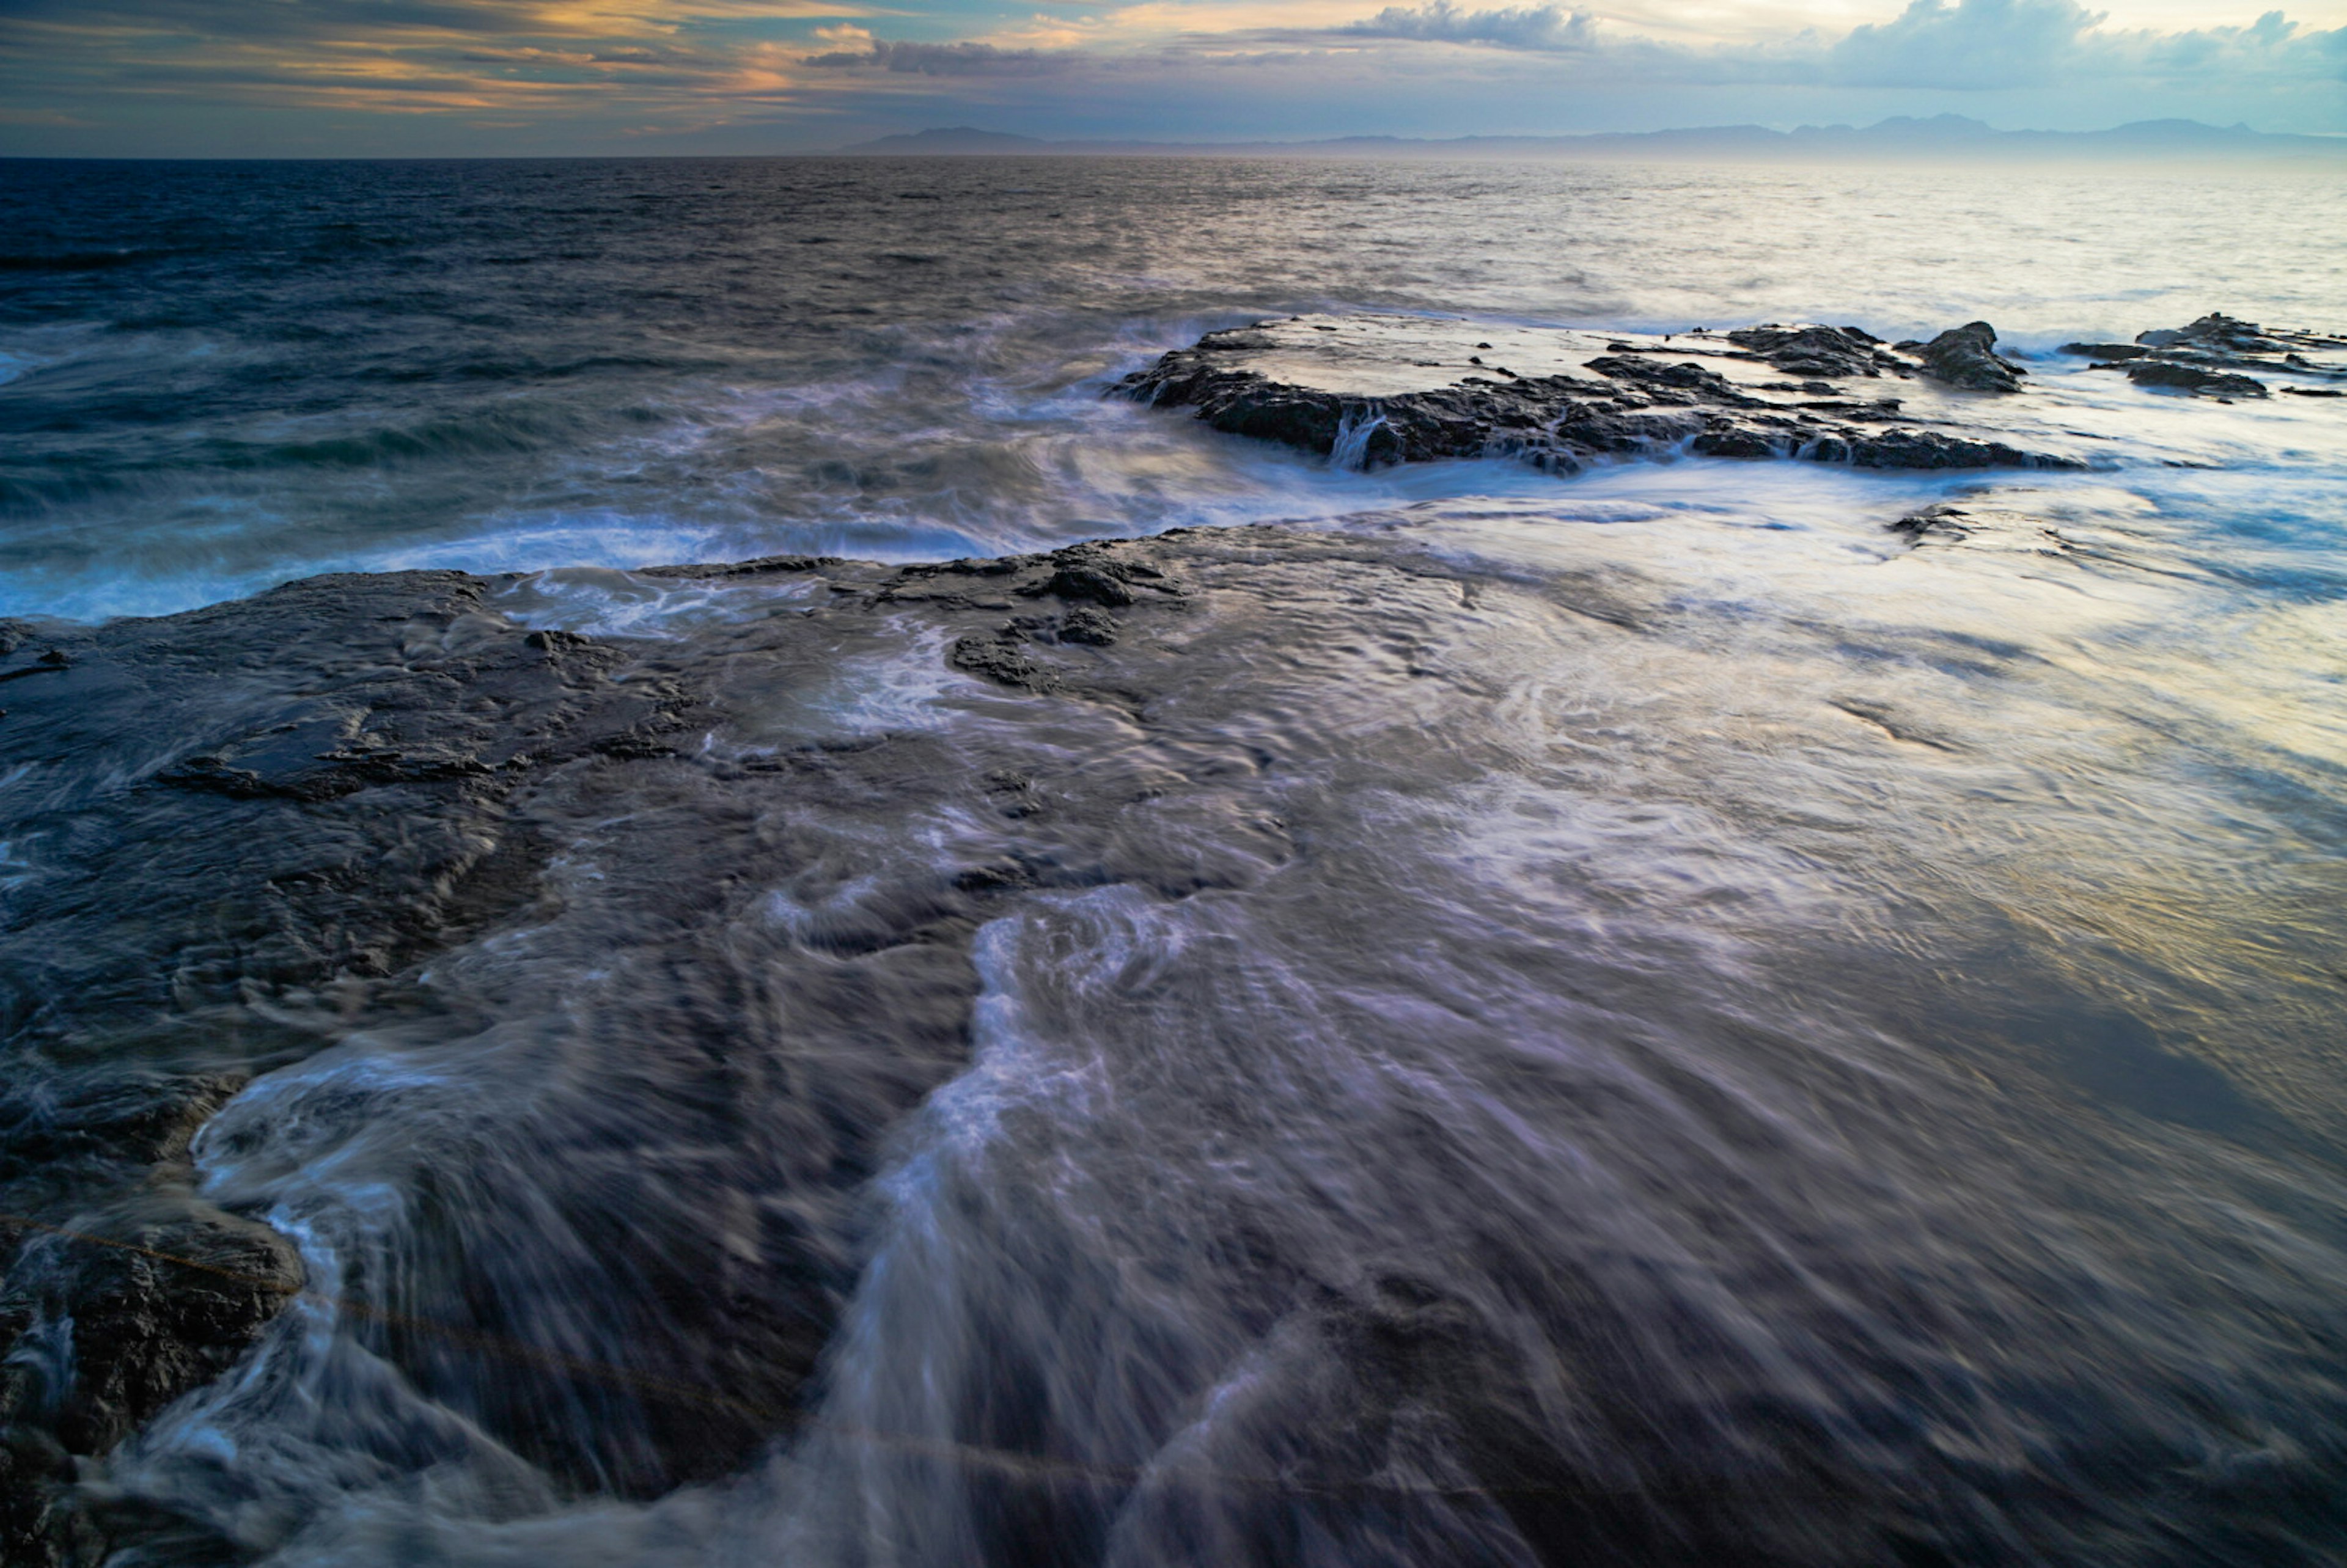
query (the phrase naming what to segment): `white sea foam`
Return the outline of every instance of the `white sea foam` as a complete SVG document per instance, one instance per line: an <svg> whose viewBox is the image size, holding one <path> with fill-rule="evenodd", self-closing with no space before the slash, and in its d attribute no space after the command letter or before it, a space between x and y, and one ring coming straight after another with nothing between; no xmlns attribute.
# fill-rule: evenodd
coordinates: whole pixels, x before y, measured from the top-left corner
<svg viewBox="0 0 2347 1568"><path fill-rule="evenodd" d="M510 621L535 629L555 629L589 636L677 638L711 626L734 623L781 612L815 596L819 585L800 579L751 583L644 578L616 569L567 567L529 573L497 591L489 601Z"/></svg>
<svg viewBox="0 0 2347 1568"><path fill-rule="evenodd" d="M1539 169L1124 168L989 169L784 171L840 201L757 185L750 282L712 292L700 258L646 286L607 273L489 342L366 308L366 375L234 319L140 365L102 333L6 396L54 395L101 436L1 458L9 604L90 616L179 604L334 564L504 570L488 614L599 637L708 699L682 755L517 772L495 799L530 895L441 931L428 964L370 946L314 995L271 980L269 913L302 876L364 881L373 861L298 866L186 955L190 1051L325 1050L260 1075L195 1140L201 1194L294 1239L310 1289L239 1363L88 1471L274 1564L961 1564L1056 1553L1114 1563L1525 1562L1544 1515L1506 1503L1553 1481L1570 1505L1543 1550L1635 1557L1655 1520L1791 1562L1841 1526L1957 1560L2164 1561L2180 1516L2261 1540L2280 1495L2328 1526L2321 1444L2339 1429L2336 1081L2342 454L2327 399L2231 407L2154 395L2052 351L2224 308L2323 323L2337 218L2292 183ZM1896 473L1686 458L1553 476L1501 460L1355 470L1104 396L1119 374L1207 328L1313 308L1674 329L1821 314L1901 336L1984 313L2033 357L2031 389L1994 418L2110 450L2096 473ZM1274 519L1324 532L1194 552L1189 597L1134 612L1059 695L1016 693L952 669L949 639L1001 614L870 606L796 578L689 582L630 568L790 551L908 558ZM19 865L66 866L50 818L152 809L155 769L194 743L141 733L91 741L88 764L0 779ZM593 1495L624 1467L641 1491L791 1355L815 1322L823 1357L723 1458L742 1473L639 1506ZM971 180L969 203L872 201L880 179ZM1970 537L1915 541L1890 525L1935 503L1964 508ZM776 264L801 233L865 245L854 262ZM303 284L367 297L385 278L321 264ZM262 960L210 991L213 951L250 939ZM724 1336L798 1311L784 1349ZM630 163L545 179L682 180ZM2269 276L2237 251L2239 232L2278 234ZM1768 1466L1798 1452L1832 1508Z"/></svg>

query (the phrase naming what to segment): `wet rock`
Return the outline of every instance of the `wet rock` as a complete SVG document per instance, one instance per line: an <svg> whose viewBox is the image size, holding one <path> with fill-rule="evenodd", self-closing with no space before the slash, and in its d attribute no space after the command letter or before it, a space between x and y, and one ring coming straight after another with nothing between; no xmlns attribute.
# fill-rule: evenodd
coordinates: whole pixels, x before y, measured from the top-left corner
<svg viewBox="0 0 2347 1568"><path fill-rule="evenodd" d="M1924 469L1968 469L1999 467L2034 468L2083 468L2085 464L2073 460L2051 459L1998 441L1973 440L1929 430L1896 430L1851 442L1848 460L1860 466Z"/></svg>
<svg viewBox="0 0 2347 1568"><path fill-rule="evenodd" d="M789 610L655 642L540 639L499 618L490 580L404 578L87 632L4 760L43 769L42 804L0 797L0 828L35 868L0 937L5 1201L56 1225L14 1253L0 1501L10 1564L252 1561L305 1527L303 1496L247 1497L255 1472L223 1460L216 1501L278 1535L182 1548L169 1521L84 1509L68 1478L193 1378L200 1399L248 1398L217 1368L305 1341L266 1314L302 1284L279 1238L188 1194L190 1132L222 1181L323 1145L356 1157L377 1127L409 1167L339 1166L396 1198L412 1228L373 1233L399 1295L355 1276L341 1331L396 1386L564 1500L649 1495L754 1464L806 1414L805 1387L873 1251L876 1170L910 1113L966 1063L1013 900L1097 888L1140 910L1278 877L1279 908L1368 924L1335 971L1380 1000L1380 954L1424 938L1450 888L1298 874L1344 860L1292 762L1358 767L1358 794L1477 785L1492 764L1440 727L1456 627L1488 633L1505 592L1608 642L1669 623L1665 584L1497 579L1399 531L1229 528L912 569L837 563ZM1332 1133L1396 1179L1346 1195L1346 1214L1409 1211L1409 1228L1332 1247L1322 1149L1248 1162L1245 1182L1165 1197L1143 1168L1131 1211L1179 1250L1143 1252L1047 1184L1091 1164L1081 1124L1006 1106L974 1159L930 1162L940 1216L966 1202L968 1353L917 1368L970 1464L938 1473L935 1428L874 1453L967 1496L970 1562L1100 1556L1112 1524L1143 1542L1217 1540L1223 1560L1291 1561L1296 1542L1378 1522L1398 1561L1501 1560L1443 1524L1505 1518L1517 1558L1653 1563L2006 1562L2015 1541L2102 1563L2111 1519L2147 1520L2147 1550L2258 1526L2287 1486L2308 1539L2336 1524L2323 1450L2327 1320L2284 1345L2296 1386L2209 1351L2310 1309L2299 1276L2226 1310L2237 1276L2159 1307L2163 1323L2215 1310L2210 1336L2166 1340L2093 1319L2116 1278L2131 1297L2182 1252L2090 1267L1999 1177L1932 1213L1912 1193L2015 1165L2019 1143L1911 1144L1927 1109L1952 1140L2005 1113L2042 1140L2042 1113L1983 1076L1965 1099L1882 1100L1896 1074L1819 1075L1805 1035L1783 1043L1853 1155L1819 1226L1814 1142L1678 1050L1672 968L1634 989L1595 960L1486 1020L1475 1009L1573 948L1512 944L1462 979L1455 1025L1417 1007L1354 1006L1344 1021L1395 1062L1423 1048L1440 1093L1366 1107ZM1323 1081L1191 1071L1209 1044L1267 1066L1248 943L1186 993L1122 957L1092 971L1109 1009L1062 1013L1034 986L1032 1039L1072 1038L1092 1062L1148 1065L1145 1105L1217 1153L1230 1128L1307 1129ZM200 754L267 783L318 761L309 723L408 755L475 758L481 773L394 775L338 795L195 789L141 770ZM1147 1374L1144 1441L1071 1483L1056 1466L1061 1422L1102 1409L1066 1345ZM1550 1158L1490 1165L1456 1122L1468 1071L1476 1099L1569 1150L1600 1138L1624 1203L1586 1204L1587 1182ZM1310 752L1255 746L1257 715L1351 700L1363 674L1417 702L1382 747L1341 722ZM976 646L1057 680L1051 699L999 703L940 735L937 663ZM1177 1309L1175 1290L1233 1305L1223 1354L1176 1366L1127 1335L1133 1289ZM333 1454L377 1495L425 1496L448 1473L422 1423ZM1606 412L1787 448L1811 427L1698 400ZM2251 1460L2304 1441L2291 1468L2208 1505L2198 1475L2220 1421ZM1953 748L1877 695L1829 699L1895 742ZM628 756L646 691L694 743ZM1850 426L1853 438L1917 456L1979 434ZM2128 1492L2049 1490L2047 1466L2117 1476ZM1583 1040L1637 1066L1638 1093L1583 1066ZM1247 682L1291 657L1327 660L1309 682ZM2139 1181L2145 1155L2131 1140L2101 1179ZM1218 1399L1212 1449L1189 1449L1194 1412ZM1697 1294L1649 1265L1706 1259ZM989 1294L988 1268L1042 1290ZM1573 1048L1526 1055L1545 1027Z"/></svg>
<svg viewBox="0 0 2347 1568"><path fill-rule="evenodd" d="M1010 579L1008 592L1025 599L1056 598L1073 607L1055 613L1014 617L992 634L962 636L948 651L948 662L954 668L1001 685L1039 692L1060 691L1063 675L1034 657L1030 644L1109 647L1116 642L1120 628L1110 610L1130 607L1146 598L1176 604L1187 595L1179 582L1133 549L1128 540L1074 545L1048 554L908 567L875 596L880 601L903 602L907 580L923 584L934 602L966 605L971 602L950 589L951 579L975 576Z"/></svg>
<svg viewBox="0 0 2347 1568"><path fill-rule="evenodd" d="M12 1183L20 1196L26 1179L88 1160L127 1160L149 1166L184 1157L195 1131L250 1079L241 1071L169 1074L125 1064L99 1075L24 1083L0 1093L0 1180Z"/></svg>
<svg viewBox="0 0 2347 1568"><path fill-rule="evenodd" d="M1134 594L1128 573L1112 562L1082 556L1060 562L1052 576L1035 590L1071 600L1089 600L1111 608L1121 608L1133 603Z"/></svg>
<svg viewBox="0 0 2347 1568"><path fill-rule="evenodd" d="M385 1365L567 1485L644 1497L736 1469L784 1428L853 1283L859 1191L892 1124L965 1061L976 979L969 945L996 901L1029 886L1095 885L1107 847L956 866L918 852L866 899L839 897L766 959L804 958L781 1000L733 966L711 922L779 931L742 866L817 884L831 872L805 824L947 819L983 797L1004 823L1044 819L1049 793L1025 773L957 757L882 712L794 747L707 745L730 715L787 705L836 678L841 641L905 651L908 622L935 632L950 666L1018 690L1129 704L1086 683L1132 625L1188 606L1171 545L1122 540L1036 555L898 568L797 558L651 573L753 592L759 578L815 572L829 591L722 635L639 642L517 624L498 609L507 580L436 572L316 578L230 605L59 633L58 658L14 688L0 765L42 780L0 804L13 881L0 920L0 1562L77 1566L196 1525L103 1509L75 1482L136 1428L260 1347L302 1279L290 1245L245 1211L197 1199L190 1140L234 1166L280 1120L238 1094L367 1026L462 1041L507 999L469 996L433 968L493 932L547 941L586 888L620 907L583 927L581 968L637 962L640 979L573 1023L589 1060L604 1030L629 1094L594 1100L541 1163L579 1173L497 1206L474 1188L503 1149L441 1161L404 1193L427 1236L457 1225L449 1194L467 1191L485 1235L568 1225L593 1241L561 1254L579 1324L545 1320L545 1256L521 1249L417 1243L393 1316L348 1302ZM625 821L590 876L568 889L552 869L566 845ZM1126 873L1177 897L1207 886L1194 853ZM620 1350L618 1367L579 1366L573 1330ZM674 1172L627 1153L662 1126ZM743 1081L771 1086L745 1128ZM730 1207L712 1201L707 1172L723 1163Z"/></svg>
<svg viewBox="0 0 2347 1568"><path fill-rule="evenodd" d="M804 574L846 563L842 558L784 554L734 562L701 563L639 569L636 575L656 579L723 579Z"/></svg>
<svg viewBox="0 0 2347 1568"><path fill-rule="evenodd" d="M2265 334L2258 325L2219 313L2210 313L2179 329L2154 329L2137 334L2137 343L2156 350L2186 346L2217 348L2234 353L2280 353L2285 346L2284 342Z"/></svg>
<svg viewBox="0 0 2347 1568"><path fill-rule="evenodd" d="M1973 530L1969 522L1971 513L1965 508L1951 504L1934 504L1888 524L1889 528L1919 544L1928 541L1957 542L1970 538Z"/></svg>
<svg viewBox="0 0 2347 1568"><path fill-rule="evenodd" d="M1726 334L1729 341L1759 355L1782 371L1798 375L1829 378L1878 377L1885 374L1905 375L1909 368L1880 348L1881 341L1853 327L1805 326L1794 327L1766 326L1736 330Z"/></svg>
<svg viewBox="0 0 2347 1568"><path fill-rule="evenodd" d="M70 667L72 661L70 656L56 649L50 649L32 662L0 671L0 682L13 682L34 676L57 673Z"/></svg>
<svg viewBox="0 0 2347 1568"><path fill-rule="evenodd" d="M1015 631L993 636L965 636L956 641L948 651L948 662L956 669L1001 685L1040 692L1056 690L1061 683L1057 674L1037 663L1023 649Z"/></svg>
<svg viewBox="0 0 2347 1568"><path fill-rule="evenodd" d="M2147 330L2131 344L2081 343L2065 345L2065 352L2091 355L2100 362L2095 368L2122 368L2132 384L2147 388L2187 392L2225 400L2268 397L2274 389L2302 395L2326 395L2326 386L2305 384L2347 380L2347 338L2315 333L2274 331L2219 313L2210 313L2181 328Z"/></svg>
<svg viewBox="0 0 2347 1568"><path fill-rule="evenodd" d="M1610 379L1633 383L1650 392L1665 395L1675 392L1694 395L1688 401L1699 400L1731 407L1767 407L1763 399L1740 393L1717 372L1689 363L1663 364L1627 355L1611 355L1589 361L1589 369Z"/></svg>
<svg viewBox="0 0 2347 1568"><path fill-rule="evenodd" d="M1993 353L1997 334L1987 322L1976 321L1940 333L1927 343L1903 343L1899 347L1912 352L1922 362L1925 373L1950 384L1974 390L2004 393L2020 391L2020 378L2027 372Z"/></svg>
<svg viewBox="0 0 2347 1568"><path fill-rule="evenodd" d="M149 1189L93 1211L60 1213L55 1220L0 1219L17 1255L0 1287L0 1339L12 1348L0 1368L0 1548L7 1563L30 1568L96 1563L107 1534L79 1506L73 1491L77 1456L103 1453L169 1404L227 1370L302 1286L302 1269L292 1245L264 1225L224 1213L183 1194ZM141 1106L136 1092L113 1096L127 1114L110 1124L85 1124L56 1157L183 1150L187 1134L215 1102L164 1099ZM12 1163L38 1159L45 1138L11 1142ZM121 1139L109 1152L106 1133Z"/></svg>
<svg viewBox="0 0 2347 1568"><path fill-rule="evenodd" d="M45 1351L12 1359L5 1397L9 1421L44 1415L67 1452L101 1453L185 1392L223 1372L302 1286L302 1268L292 1244L267 1227L186 1197L144 1194L108 1210L72 1216L70 1225L33 1235L0 1302L0 1320L15 1328L17 1340L52 1329Z"/></svg>
<svg viewBox="0 0 2347 1568"><path fill-rule="evenodd" d="M7 1456L0 1562L95 1562L106 1532L67 1487L76 1467L235 1360L300 1286L289 1245L261 1225L190 1196L188 1141L258 1069L297 1059L333 1038L274 1018L273 1000L394 975L535 899L545 849L511 805L528 781L661 744L692 701L671 680L611 680L612 655L577 638L532 633L484 611L490 582L449 572L316 578L231 605L74 631L13 691L0 769L26 768L46 781L41 798L0 826L25 863L0 929L0 1448Z"/></svg>
<svg viewBox="0 0 2347 1568"><path fill-rule="evenodd" d="M1569 475L1596 458L1696 455L1747 459L1797 458L1877 466L2084 467L2081 459L1983 436L1954 423L1904 414L1898 400L1838 400L1828 378L1913 374L1907 364L1855 328L1774 326L1651 339L1521 328L1509 347L1510 381L1460 371L1477 361L1458 324L1404 318L1344 317L1268 322L1208 336L1124 380L1118 393L1155 405L1188 407L1215 429L1283 442L1346 466L1503 456ZM1963 329L1939 356L1947 374L1977 376L2012 370ZM1113 605L1117 590L1071 580L1071 592L1096 591ZM1758 379L1761 369L1811 378L1799 383Z"/></svg>
<svg viewBox="0 0 2347 1568"><path fill-rule="evenodd" d="M2229 373L2205 370L2193 365L2150 358L2126 365L2127 378L2137 385L2174 389L2219 397L2266 397L2270 392L2264 384L2247 376Z"/></svg>
<svg viewBox="0 0 2347 1568"><path fill-rule="evenodd" d="M1080 608L1069 612L1057 627L1057 637L1060 641L1096 646L1110 646L1116 641L1118 627L1112 617L1099 610Z"/></svg>

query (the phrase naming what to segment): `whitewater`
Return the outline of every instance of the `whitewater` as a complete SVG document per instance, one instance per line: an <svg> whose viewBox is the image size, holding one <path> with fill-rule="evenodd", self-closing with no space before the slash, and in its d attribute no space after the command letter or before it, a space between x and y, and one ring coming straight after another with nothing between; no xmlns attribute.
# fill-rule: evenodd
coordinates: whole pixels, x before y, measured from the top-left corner
<svg viewBox="0 0 2347 1568"><path fill-rule="evenodd" d="M1153 159L807 159L0 166L0 1180L6 1418L46 1560L133 1564L2326 1563L2347 1543L2347 399L2164 393L2063 351L2224 313L2274 327L2347 331L2347 210L2321 169L1791 169ZM1387 466L1237 437L1116 389L1202 333L1288 317L1420 321L1471 345L1558 329L1645 334L1824 321L1903 341L1983 318L2028 377L1993 419L2078 466L1929 472L1646 453L1562 474L1497 457ZM94 1253L234 1230L275 1295L246 1337L142 1406L128 1373L97 1404Z"/></svg>

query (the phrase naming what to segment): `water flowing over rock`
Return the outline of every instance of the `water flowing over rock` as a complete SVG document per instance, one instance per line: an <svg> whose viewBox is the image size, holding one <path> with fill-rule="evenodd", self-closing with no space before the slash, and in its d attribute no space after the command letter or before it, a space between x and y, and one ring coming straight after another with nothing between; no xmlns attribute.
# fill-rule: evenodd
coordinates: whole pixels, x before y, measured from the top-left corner
<svg viewBox="0 0 2347 1568"><path fill-rule="evenodd" d="M669 159L0 165L0 1561L17 1568L2334 1568L2347 1531L2347 1079L2338 1071L2347 833L2338 348L2260 325L2330 312L2346 214L2292 176L2000 179L1883 168L1854 179L1510 162ZM1102 394L1207 330L1314 308L1262 330L1231 406L1294 446ZM1911 349L1983 314L2021 390L1952 386ZM2139 343L2125 302L2231 287L2230 316ZM2266 384L2230 402L2090 368L2145 363Z"/></svg>
<svg viewBox="0 0 2347 1568"><path fill-rule="evenodd" d="M2299 1120L2065 980L2058 962L1911 907L1939 966L1922 990L1908 952L1823 942L1767 911L1727 954L1609 892L1661 863L1712 920L1713 813L1778 821L1813 878L1854 842L1820 797L1786 811L1738 739L1635 790L1680 826L1639 826L1624 858L1503 781L1536 775L1604 824L1637 747L1586 760L1655 682L1747 661L1707 643L1681 593L1634 569L1500 569L1395 519L1340 530L1238 528L905 568L806 557L633 572L334 577L169 620L31 630L0 744L17 780L0 829L24 857L0 943L9 989L6 1297L10 1563L395 1557L414 1508L496 1520L712 1481L712 1538L743 1540L776 1509L837 1562L855 1560L876 1498L908 1561L1020 1563L1211 1541L1217 1562L1291 1562L1303 1536L1462 1560L1991 1563L2016 1540L2057 1563L2154 1563L2176 1530L2274 1549L2340 1526L2325 1255L2250 1249L2201 1274L2239 1208L2193 1198L2257 1151L2316 1149ZM1993 748L1914 705L1866 648L1836 688L1738 687L1737 720L1878 795L1911 750L1942 761L1960 802ZM1916 513L1874 573L1933 572L2003 529L2044 569L2083 570L2024 492ZM2045 674L2033 654L1924 637L1920 650ZM1524 730L1522 671L1573 706ZM1609 914L1543 915L1582 876ZM678 620L612 621L672 595Z"/></svg>
<svg viewBox="0 0 2347 1568"><path fill-rule="evenodd" d="M2028 448L1981 426L1976 412L1909 386L1894 398L1836 382L1913 376L1916 368L1855 327L1771 327L1651 336L1521 327L1487 340L1492 327L1405 316L1305 316L1212 333L1121 383L1122 395L1157 405L1190 408L1216 429L1285 443L1349 466L1507 456L1568 475L1595 461L1688 455L1747 459L1796 458L1877 468L2075 468L2087 466L2079 453ZM1961 386L1986 386L2013 368L1988 353L1979 323L1922 346L1923 370Z"/></svg>
<svg viewBox="0 0 2347 1568"><path fill-rule="evenodd" d="M2062 353L2096 359L2097 369L2118 368L2137 386L2201 395L2220 400L2268 397L2276 384L2285 394L2325 397L2342 395L2338 384L2347 381L2347 338L2319 333L2270 330L2218 313L2210 313L2181 328L2146 330L2131 344L2076 342L2065 344Z"/></svg>
<svg viewBox="0 0 2347 1568"><path fill-rule="evenodd" d="M719 699L714 671L692 659L643 662L606 641L503 616L490 579L429 572L307 579L248 600L164 619L68 630L15 663L0 761L38 779L5 830L12 844L71 843L75 868L15 887L0 950L9 1001L0 1149L0 1532L11 1565L92 1562L110 1528L144 1529L68 1502L72 1470L224 1370L305 1287L303 1266L285 1239L199 1194L190 1140L250 1079L326 1048L354 1006L406 1017L405 1028L464 1028L415 989L434 957L503 926L549 917L550 819L685 801L660 780L684 769L706 798L646 839L640 903L618 916L675 989L630 1004L672 1056L635 1071L680 1104L684 1140L739 1147L728 1084L760 1071L802 1074L839 1050L852 1065L811 1078L790 1122L764 1129L767 1213L703 1215L688 1190L641 1227L592 1235L585 1278L648 1283L677 1315L635 1332L641 1367L568 1371L563 1325L505 1316L497 1284L413 1277L373 1286L381 1343L426 1385L488 1355L507 1389L479 1412L521 1450L578 1480L641 1493L735 1466L781 1422L836 1312L850 1194L895 1116L962 1062L969 935L991 900L1051 874L918 870L825 945L828 957L793 1006L816 1012L778 1057L738 1049L699 932L728 902L729 870L778 800L805 814L832 796L910 802L885 762L916 739L705 765L684 760ZM1058 690L1049 649L1106 646L1136 605L1179 604L1180 585L1133 549L1087 544L1047 557L891 569L796 558L648 574L648 580L824 582L858 604L974 613L988 628L956 644L951 662L1000 683ZM469 1327L452 1343L430 1327L461 1288ZM663 1379L723 1391L724 1399L661 1402Z"/></svg>

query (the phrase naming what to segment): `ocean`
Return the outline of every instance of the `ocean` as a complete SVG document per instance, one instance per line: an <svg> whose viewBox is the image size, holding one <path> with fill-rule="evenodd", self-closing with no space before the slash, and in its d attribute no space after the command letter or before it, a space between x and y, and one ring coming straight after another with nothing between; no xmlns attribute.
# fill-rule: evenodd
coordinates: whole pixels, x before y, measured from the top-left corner
<svg viewBox="0 0 2347 1568"><path fill-rule="evenodd" d="M5 1206L31 1219L0 1296L14 1430L64 1432L57 1490L115 1564L2325 1563L2347 1548L2347 399L2165 394L2061 351L2225 313L2274 328L2347 332L2347 205L2321 169L1634 166L980 158L0 164L0 907ZM1210 332L1309 313L1643 334L1821 321L1903 341L1983 318L2028 379L2007 420L2086 456L2075 470L1889 470L1662 453L1557 474L1499 457L1358 467L1113 395L1121 379ZM76 1237L130 1236L131 1191L273 1231L304 1281L264 1325L104 1438L74 1439ZM127 1082L201 1106L149 1158L56 1153ZM1016 615L1074 592L1027 558L1103 540L1111 634ZM999 622L1035 651L1015 681L980 678L963 646ZM602 702L620 739L565 740Z"/></svg>

